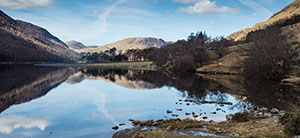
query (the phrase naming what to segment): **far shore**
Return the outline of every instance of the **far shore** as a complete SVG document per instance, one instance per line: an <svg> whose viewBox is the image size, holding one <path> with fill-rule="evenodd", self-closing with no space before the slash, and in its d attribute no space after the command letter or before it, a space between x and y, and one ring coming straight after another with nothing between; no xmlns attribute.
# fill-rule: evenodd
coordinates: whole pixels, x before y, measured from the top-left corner
<svg viewBox="0 0 300 138"><path fill-rule="evenodd" d="M0 65L28 65L41 66L45 66L62 67L96 67L113 68L117 68L136 69L140 69L151 70L155 70L156 68L152 61L144 61L140 62L119 62L101 63L55 63L37 62L0 62Z"/></svg>

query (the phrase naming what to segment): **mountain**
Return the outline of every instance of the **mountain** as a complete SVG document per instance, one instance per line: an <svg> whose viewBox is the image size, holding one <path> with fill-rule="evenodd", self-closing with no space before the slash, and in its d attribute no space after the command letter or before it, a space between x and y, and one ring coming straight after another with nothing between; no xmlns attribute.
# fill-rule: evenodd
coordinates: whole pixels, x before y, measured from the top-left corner
<svg viewBox="0 0 300 138"><path fill-rule="evenodd" d="M75 61L80 57L77 53L69 49L67 45L56 37L51 34L46 30L38 26L22 21L13 19L0 10L0 48L1 46L0 55L0 62L70 62Z"/></svg>
<svg viewBox="0 0 300 138"><path fill-rule="evenodd" d="M73 40L71 41L66 42L67 46L68 45L70 49L83 49L88 47L83 44L79 42Z"/></svg>
<svg viewBox="0 0 300 138"><path fill-rule="evenodd" d="M229 35L226 39L238 41L239 40L244 40L248 34L249 33L252 31L254 31L267 28L267 27L275 24L279 22L281 22L281 23L291 19L292 18L298 18L295 16L300 15L300 0L296 0L277 13L273 15L266 21L258 23L251 28L248 28L241 30ZM293 24L289 24L285 26L282 27L283 31L285 32L289 32L294 33L291 35L296 35L294 39L300 40L300 26L296 24L298 24L298 22L294 22Z"/></svg>
<svg viewBox="0 0 300 138"><path fill-rule="evenodd" d="M104 50L110 49L114 47L118 50L116 51L122 51L122 53L123 53L130 49L142 49L154 47L160 48L166 45L167 43L163 40L158 38L146 37L138 37L134 38L129 38L122 40L109 44L102 46L94 48L89 48L77 50L76 51L80 53L81 52L97 52L106 51Z"/></svg>

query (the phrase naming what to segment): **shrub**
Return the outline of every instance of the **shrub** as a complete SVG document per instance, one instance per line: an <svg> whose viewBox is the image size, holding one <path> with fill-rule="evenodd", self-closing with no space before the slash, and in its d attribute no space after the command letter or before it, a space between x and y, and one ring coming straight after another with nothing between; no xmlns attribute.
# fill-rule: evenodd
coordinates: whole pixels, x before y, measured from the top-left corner
<svg viewBox="0 0 300 138"><path fill-rule="evenodd" d="M232 121L239 122L246 122L250 121L250 117L251 118L249 113L245 112L243 113L237 113L232 116Z"/></svg>
<svg viewBox="0 0 300 138"><path fill-rule="evenodd" d="M285 114L284 116L280 117L280 123L284 125L285 130L284 130L286 134L291 135L300 135L300 113L296 113L298 114Z"/></svg>

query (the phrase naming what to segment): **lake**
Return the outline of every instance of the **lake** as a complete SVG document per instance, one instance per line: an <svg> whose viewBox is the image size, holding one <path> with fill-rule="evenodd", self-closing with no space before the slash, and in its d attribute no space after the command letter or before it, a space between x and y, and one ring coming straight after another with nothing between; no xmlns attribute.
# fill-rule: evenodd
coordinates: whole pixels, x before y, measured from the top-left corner
<svg viewBox="0 0 300 138"><path fill-rule="evenodd" d="M39 137L48 138L88 137L92 138L107 137L111 137L116 131L111 128L121 123L125 123L125 126L120 126L118 130L134 127L127 119L143 120L179 118L183 119L188 118L200 120L211 120L219 122L226 120L225 116L246 110L250 110L255 107L266 107L271 108L275 107L282 110L294 110L299 104L299 94L298 89L290 86L275 84L266 84L258 82L252 83L246 82L238 77L227 76L223 77L205 75L199 76L192 74L167 74L162 72L150 70L137 70L78 67L38 67L30 65L0 65L0 137L3 138L35 138ZM202 116L196 117L185 114L193 112ZM167 110L173 111L168 115ZM213 103L206 103L209 101Z"/></svg>

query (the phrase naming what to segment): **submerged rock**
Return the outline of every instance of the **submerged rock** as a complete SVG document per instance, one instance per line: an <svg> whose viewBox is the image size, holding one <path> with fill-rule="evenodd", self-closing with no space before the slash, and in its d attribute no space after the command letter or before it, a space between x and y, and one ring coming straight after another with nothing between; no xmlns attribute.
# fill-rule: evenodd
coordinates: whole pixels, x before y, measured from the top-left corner
<svg viewBox="0 0 300 138"><path fill-rule="evenodd" d="M127 119L131 122L133 122L135 120L133 119Z"/></svg>
<svg viewBox="0 0 300 138"><path fill-rule="evenodd" d="M117 126L113 126L112 129L117 130L118 130L119 127Z"/></svg>
<svg viewBox="0 0 300 138"><path fill-rule="evenodd" d="M173 112L170 110L165 111L168 113L166 114L169 114Z"/></svg>
<svg viewBox="0 0 300 138"><path fill-rule="evenodd" d="M177 117L180 115L174 114L170 115L172 116Z"/></svg>

